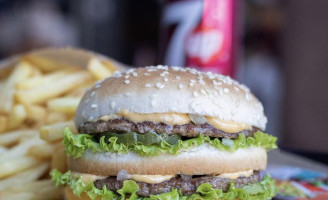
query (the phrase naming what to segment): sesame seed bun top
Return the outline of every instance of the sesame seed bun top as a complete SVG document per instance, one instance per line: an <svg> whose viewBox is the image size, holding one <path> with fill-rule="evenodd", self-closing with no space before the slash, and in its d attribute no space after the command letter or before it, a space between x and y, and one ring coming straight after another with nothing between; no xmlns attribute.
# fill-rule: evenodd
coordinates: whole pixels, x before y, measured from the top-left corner
<svg viewBox="0 0 328 200"><path fill-rule="evenodd" d="M229 77L208 72L200 72L194 69L162 66L150 66L150 67L130 69L124 73L118 73L113 76L95 84L91 89L86 92L79 105L76 112L75 122L77 127L86 122L93 121L98 119L103 116L117 113L121 110L125 109L133 112L146 114L157 113L172 113L195 114L219 118L222 120L245 123L265 130L267 120L264 114L262 105L254 95L250 92L248 88Z"/></svg>

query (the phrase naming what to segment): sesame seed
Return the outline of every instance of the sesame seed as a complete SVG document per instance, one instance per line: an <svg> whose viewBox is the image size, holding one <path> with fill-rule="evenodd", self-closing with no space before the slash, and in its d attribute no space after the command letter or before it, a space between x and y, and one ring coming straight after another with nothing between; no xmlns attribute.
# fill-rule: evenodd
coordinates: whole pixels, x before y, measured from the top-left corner
<svg viewBox="0 0 328 200"><path fill-rule="evenodd" d="M223 94L223 89L221 88L219 88L219 93L221 97Z"/></svg>
<svg viewBox="0 0 328 200"><path fill-rule="evenodd" d="M99 106L97 104L93 104L92 103L91 108L97 108Z"/></svg>
<svg viewBox="0 0 328 200"><path fill-rule="evenodd" d="M202 79L200 79L199 82L201 85L205 85L205 81Z"/></svg>
<svg viewBox="0 0 328 200"><path fill-rule="evenodd" d="M132 68L128 70L127 69L126 74L129 74L135 71L135 70L136 69Z"/></svg>
<svg viewBox="0 0 328 200"><path fill-rule="evenodd" d="M223 92L224 90L224 93L229 93L229 89L228 88L224 88Z"/></svg>
<svg viewBox="0 0 328 200"><path fill-rule="evenodd" d="M180 80L180 76L176 76L176 79L179 80Z"/></svg>
<svg viewBox="0 0 328 200"><path fill-rule="evenodd" d="M113 100L111 103L111 108L114 108L116 104Z"/></svg>
<svg viewBox="0 0 328 200"><path fill-rule="evenodd" d="M129 84L131 82L128 80L123 81L126 83L124 84Z"/></svg>
<svg viewBox="0 0 328 200"><path fill-rule="evenodd" d="M123 78L127 79L131 76L129 75L127 75Z"/></svg>
<svg viewBox="0 0 328 200"><path fill-rule="evenodd" d="M157 82L156 85L157 88L160 89L164 88L165 86L166 85L159 83L161 82Z"/></svg>
<svg viewBox="0 0 328 200"><path fill-rule="evenodd" d="M138 74L137 72L133 72L132 74L135 78L136 76L137 78Z"/></svg>
<svg viewBox="0 0 328 200"><path fill-rule="evenodd" d="M204 89L203 89L201 89L201 94L204 94L205 96L206 92Z"/></svg>
<svg viewBox="0 0 328 200"><path fill-rule="evenodd" d="M94 96L95 95L95 91L92 91L91 96Z"/></svg>
<svg viewBox="0 0 328 200"><path fill-rule="evenodd" d="M155 106L156 105L156 101L154 100L151 101L151 106Z"/></svg>
<svg viewBox="0 0 328 200"><path fill-rule="evenodd" d="M192 74L197 74L197 71L195 69L191 69L188 71Z"/></svg>
<svg viewBox="0 0 328 200"><path fill-rule="evenodd" d="M193 79L190 80L191 83L195 83L197 81Z"/></svg>
<svg viewBox="0 0 328 200"><path fill-rule="evenodd" d="M99 84L97 84L93 87L96 88L100 88L101 85Z"/></svg>
<svg viewBox="0 0 328 200"><path fill-rule="evenodd" d="M246 92L245 95L246 100L249 101L252 99L252 98L248 92Z"/></svg>
<svg viewBox="0 0 328 200"><path fill-rule="evenodd" d="M167 82L168 80L167 76L166 78L165 76L164 81Z"/></svg>
<svg viewBox="0 0 328 200"><path fill-rule="evenodd" d="M198 97L198 93L195 91L194 90L193 95L194 97Z"/></svg>
<svg viewBox="0 0 328 200"><path fill-rule="evenodd" d="M180 90L181 89L183 88L183 84L180 83L178 86Z"/></svg>
<svg viewBox="0 0 328 200"><path fill-rule="evenodd" d="M148 83L144 85L146 86L144 87L148 87L147 88L152 86L150 85L152 84Z"/></svg>
<svg viewBox="0 0 328 200"><path fill-rule="evenodd" d="M234 89L237 91L239 91L239 88L235 86Z"/></svg>
<svg viewBox="0 0 328 200"><path fill-rule="evenodd" d="M90 100L88 97L85 101L85 103L88 103Z"/></svg>
<svg viewBox="0 0 328 200"><path fill-rule="evenodd" d="M160 76L164 77L165 75L165 73L161 73Z"/></svg>
<svg viewBox="0 0 328 200"><path fill-rule="evenodd" d="M150 73L144 73L144 76L150 76Z"/></svg>
<svg viewBox="0 0 328 200"><path fill-rule="evenodd" d="M115 72L114 70L113 77L121 77L122 75L122 73L120 71L116 70Z"/></svg>
<svg viewBox="0 0 328 200"><path fill-rule="evenodd" d="M194 85L191 81L189 84L190 88L191 87Z"/></svg>

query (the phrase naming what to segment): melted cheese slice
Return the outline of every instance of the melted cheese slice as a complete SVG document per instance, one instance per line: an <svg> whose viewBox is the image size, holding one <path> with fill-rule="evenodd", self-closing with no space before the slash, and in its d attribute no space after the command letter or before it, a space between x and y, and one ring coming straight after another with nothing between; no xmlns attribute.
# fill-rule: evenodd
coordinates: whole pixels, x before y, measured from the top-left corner
<svg viewBox="0 0 328 200"><path fill-rule="evenodd" d="M161 183L168 180L176 176L174 175L143 175L133 174L132 176L131 174L129 179L131 179L135 181L143 182L153 184L157 183ZM89 174L84 173L72 172L72 175L75 176L80 176L82 181L85 183L88 183L93 182L99 179L104 179L107 177L105 176L101 176Z"/></svg>
<svg viewBox="0 0 328 200"><path fill-rule="evenodd" d="M165 181L169 180L175 177L175 175L145 175L133 174L132 176L131 174L129 179L131 179L135 181L147 183L152 184L161 183ZM104 179L107 177L105 176L101 176L83 173L73 172L72 173L73 176L80 176L82 181L87 184L91 182L93 182L99 179ZM237 179L239 177L243 176L248 177L252 175L253 175L253 170L246 170L248 171L243 171L231 173L224 173L217 176L219 177L232 179L231 180Z"/></svg>
<svg viewBox="0 0 328 200"><path fill-rule="evenodd" d="M134 174L136 175L130 175L131 179L135 181L143 182L153 184L157 183L161 183L165 181L169 180L174 177L176 176L172 175L140 175Z"/></svg>
<svg viewBox="0 0 328 200"><path fill-rule="evenodd" d="M101 176L89 174L84 173L72 172L72 175L75 176L80 176L82 181L85 183L88 183L93 182L99 179L103 179L107 177L105 176Z"/></svg>
<svg viewBox="0 0 328 200"><path fill-rule="evenodd" d="M246 170L248 171L243 171L231 173L224 173L217 176L219 177L232 179L231 180L237 179L239 177L243 176L248 177L252 175L253 175L253 170Z"/></svg>
<svg viewBox="0 0 328 200"><path fill-rule="evenodd" d="M115 114L108 115L100 117L101 120L107 121L111 119L123 118L127 119L132 122L137 123L143 122L145 121L149 121L157 123L165 123L171 125L181 125L186 124L191 122L190 118L188 114L168 113L141 114L141 113L130 112L130 111L124 109L119 112ZM210 117L206 117L208 123L212 125L215 129L221 130L228 133L234 133L239 132L245 130L250 130L252 127L249 125L244 123L227 121L221 120L217 118Z"/></svg>
<svg viewBox="0 0 328 200"><path fill-rule="evenodd" d="M251 126L245 123L234 122L228 121L224 121L217 118L210 117L206 117L208 123L210 124L214 127L219 130L221 130L228 133L236 133L245 130L250 130L251 128Z"/></svg>

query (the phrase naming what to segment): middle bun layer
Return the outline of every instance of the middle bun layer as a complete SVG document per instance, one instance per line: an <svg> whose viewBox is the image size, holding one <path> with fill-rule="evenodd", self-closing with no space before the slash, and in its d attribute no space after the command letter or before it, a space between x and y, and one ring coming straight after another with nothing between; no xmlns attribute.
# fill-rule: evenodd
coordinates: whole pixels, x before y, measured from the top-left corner
<svg viewBox="0 0 328 200"><path fill-rule="evenodd" d="M161 175L173 175L182 173L183 174L193 175L230 173L234 172L250 170L262 170L266 168L267 162L267 155L266 150L260 147L252 147L244 149L239 149L234 152L221 151L207 144L204 144L200 146L191 148L177 155L162 154L155 157L144 157L132 152L125 154L120 154L108 152L102 153L94 153L88 150L83 157L77 159L69 158L69 169L76 172L107 176L116 176L120 170L125 170L130 174L152 175L156 174Z"/></svg>

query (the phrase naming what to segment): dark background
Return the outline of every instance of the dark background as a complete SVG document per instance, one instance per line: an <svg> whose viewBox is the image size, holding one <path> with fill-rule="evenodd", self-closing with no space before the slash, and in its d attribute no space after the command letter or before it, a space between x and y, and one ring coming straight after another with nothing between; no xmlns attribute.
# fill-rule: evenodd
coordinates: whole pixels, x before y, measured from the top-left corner
<svg viewBox="0 0 328 200"><path fill-rule="evenodd" d="M328 163L328 88L328 0L249 0L245 1L237 0L238 8L238 46L239 59L236 66L237 70L236 78L249 86L256 96L263 102L269 121L266 131L279 137L279 147L323 162ZM165 1L153 0L82 0L78 1L50 0L0 0L0 58L5 58L14 54L46 46L74 46L81 47L96 51L130 65L135 66L162 64L159 58L161 35L161 14Z"/></svg>

